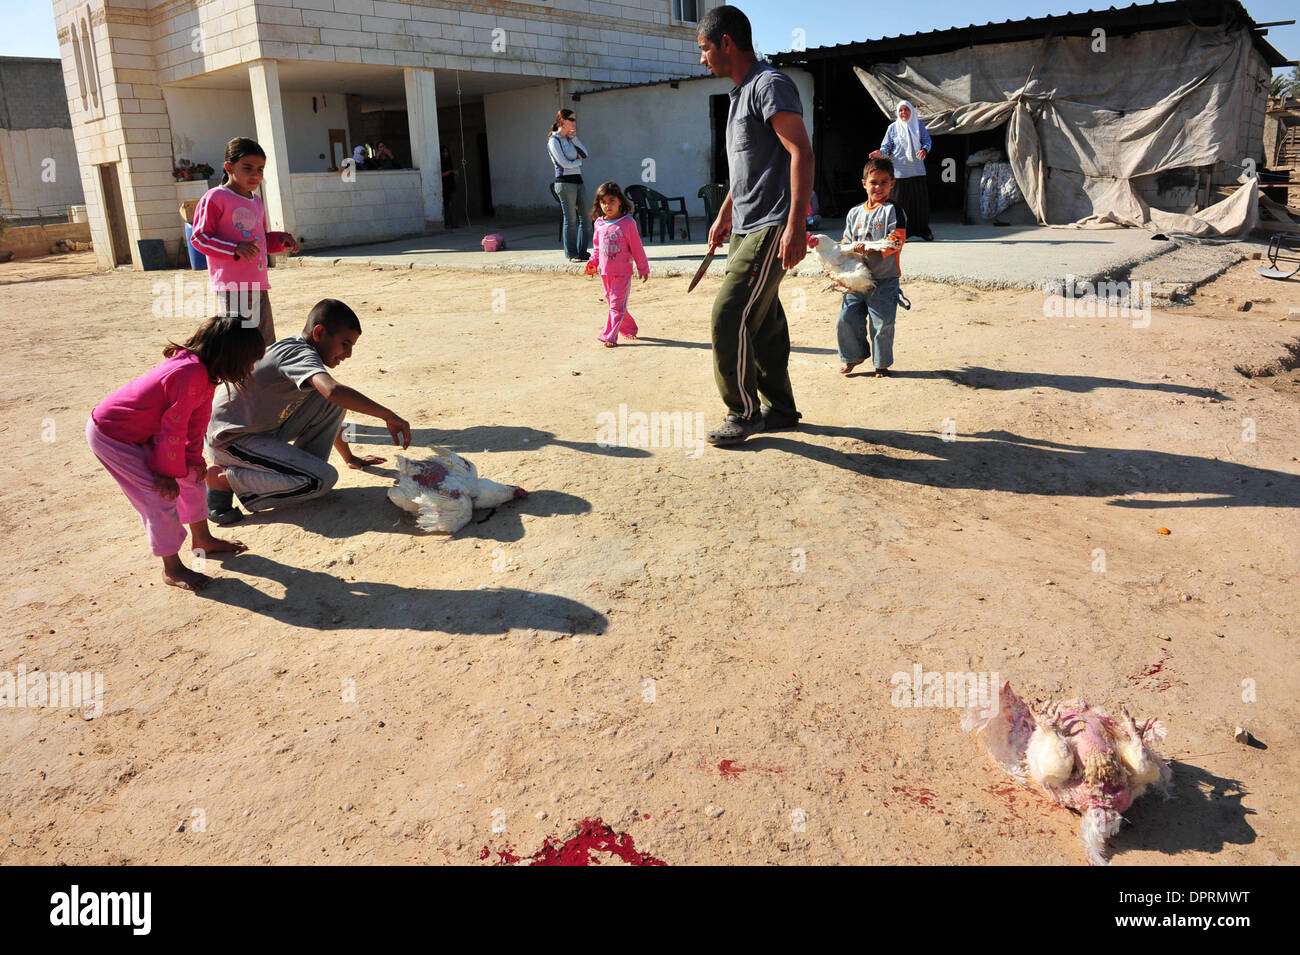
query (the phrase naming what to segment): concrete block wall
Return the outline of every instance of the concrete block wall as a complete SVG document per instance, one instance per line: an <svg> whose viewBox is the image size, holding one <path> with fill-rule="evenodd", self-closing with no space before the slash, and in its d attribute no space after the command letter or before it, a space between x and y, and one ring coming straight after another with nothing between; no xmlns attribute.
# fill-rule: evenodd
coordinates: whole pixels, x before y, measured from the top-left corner
<svg viewBox="0 0 1300 955"><path fill-rule="evenodd" d="M421 190L421 173L417 170L385 170L369 172L363 170L355 173L355 181L345 180L340 173L295 173L291 175L296 213L297 236L303 248L317 248L393 239L423 233L425 224Z"/></svg>
<svg viewBox="0 0 1300 955"><path fill-rule="evenodd" d="M59 60L48 58L0 57L0 129L18 130L35 129L72 128L66 99L58 93L62 88L62 66Z"/></svg>

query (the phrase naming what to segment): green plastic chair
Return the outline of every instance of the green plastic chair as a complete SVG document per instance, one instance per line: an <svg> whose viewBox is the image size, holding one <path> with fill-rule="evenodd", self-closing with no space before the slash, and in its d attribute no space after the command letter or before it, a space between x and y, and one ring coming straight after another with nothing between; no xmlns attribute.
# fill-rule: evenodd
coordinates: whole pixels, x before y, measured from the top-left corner
<svg viewBox="0 0 1300 955"><path fill-rule="evenodd" d="M718 214L727 194L727 185L713 183L702 186L696 196L703 199L707 223L711 227Z"/></svg>

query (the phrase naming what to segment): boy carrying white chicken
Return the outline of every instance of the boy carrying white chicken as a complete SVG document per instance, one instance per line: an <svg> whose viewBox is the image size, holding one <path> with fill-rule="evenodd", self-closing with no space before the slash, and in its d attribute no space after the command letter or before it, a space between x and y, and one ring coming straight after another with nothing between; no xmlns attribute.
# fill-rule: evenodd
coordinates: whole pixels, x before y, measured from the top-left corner
<svg viewBox="0 0 1300 955"><path fill-rule="evenodd" d="M862 183L867 195L867 201L849 211L840 249L862 258L875 281L875 287L867 292L844 294L836 326L838 352L842 363L840 373L846 375L869 357L873 359L876 378L886 377L893 362L893 345L895 318L900 294L900 253L906 237L906 218L902 210L888 200L895 180L892 162L887 157L870 158L864 166ZM891 245L882 252L867 248L867 243L887 241Z"/></svg>

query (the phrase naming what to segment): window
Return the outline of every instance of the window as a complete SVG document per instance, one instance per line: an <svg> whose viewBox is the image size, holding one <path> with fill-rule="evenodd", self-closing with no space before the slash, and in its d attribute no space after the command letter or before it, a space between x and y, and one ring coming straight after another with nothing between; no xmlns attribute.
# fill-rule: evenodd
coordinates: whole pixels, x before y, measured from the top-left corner
<svg viewBox="0 0 1300 955"><path fill-rule="evenodd" d="M86 78L84 70L82 52L75 19L70 26L69 33L74 54L81 107L84 111L87 107Z"/></svg>
<svg viewBox="0 0 1300 955"><path fill-rule="evenodd" d="M698 12L699 0L673 0L673 16L676 21L687 23L696 23L699 19Z"/></svg>
<svg viewBox="0 0 1300 955"><path fill-rule="evenodd" d="M99 111L100 107L99 84L99 76L93 48L93 39L90 29L88 16L83 16L81 38L86 71L88 75L88 85L92 103L95 110Z"/></svg>

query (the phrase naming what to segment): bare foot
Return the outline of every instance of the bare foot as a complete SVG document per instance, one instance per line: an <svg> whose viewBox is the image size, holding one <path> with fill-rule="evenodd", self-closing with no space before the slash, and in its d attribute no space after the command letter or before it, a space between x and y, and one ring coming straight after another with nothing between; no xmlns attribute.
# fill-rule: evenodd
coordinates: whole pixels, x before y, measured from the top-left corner
<svg viewBox="0 0 1300 955"><path fill-rule="evenodd" d="M605 341L604 343L605 347L610 348L617 347L617 342Z"/></svg>
<svg viewBox="0 0 1300 955"><path fill-rule="evenodd" d="M163 558L164 569L163 574L164 583L184 590L195 591L202 589L212 582L212 578L204 574L186 568L181 562L178 554Z"/></svg>
<svg viewBox="0 0 1300 955"><path fill-rule="evenodd" d="M211 489L228 492L233 490L225 474L225 468L214 465L208 468L205 477L206 486Z"/></svg>
<svg viewBox="0 0 1300 955"><path fill-rule="evenodd" d="M879 378L884 378L889 377L889 369L884 368L882 369L876 369L874 377Z"/></svg>
<svg viewBox="0 0 1300 955"><path fill-rule="evenodd" d="M220 539L209 535L206 539L192 538L191 545L192 552L200 551L206 554L227 553L241 554L247 551L249 547L241 541Z"/></svg>
<svg viewBox="0 0 1300 955"><path fill-rule="evenodd" d="M847 375L863 362L859 361L857 362L847 362L839 369L839 373L843 375Z"/></svg>

